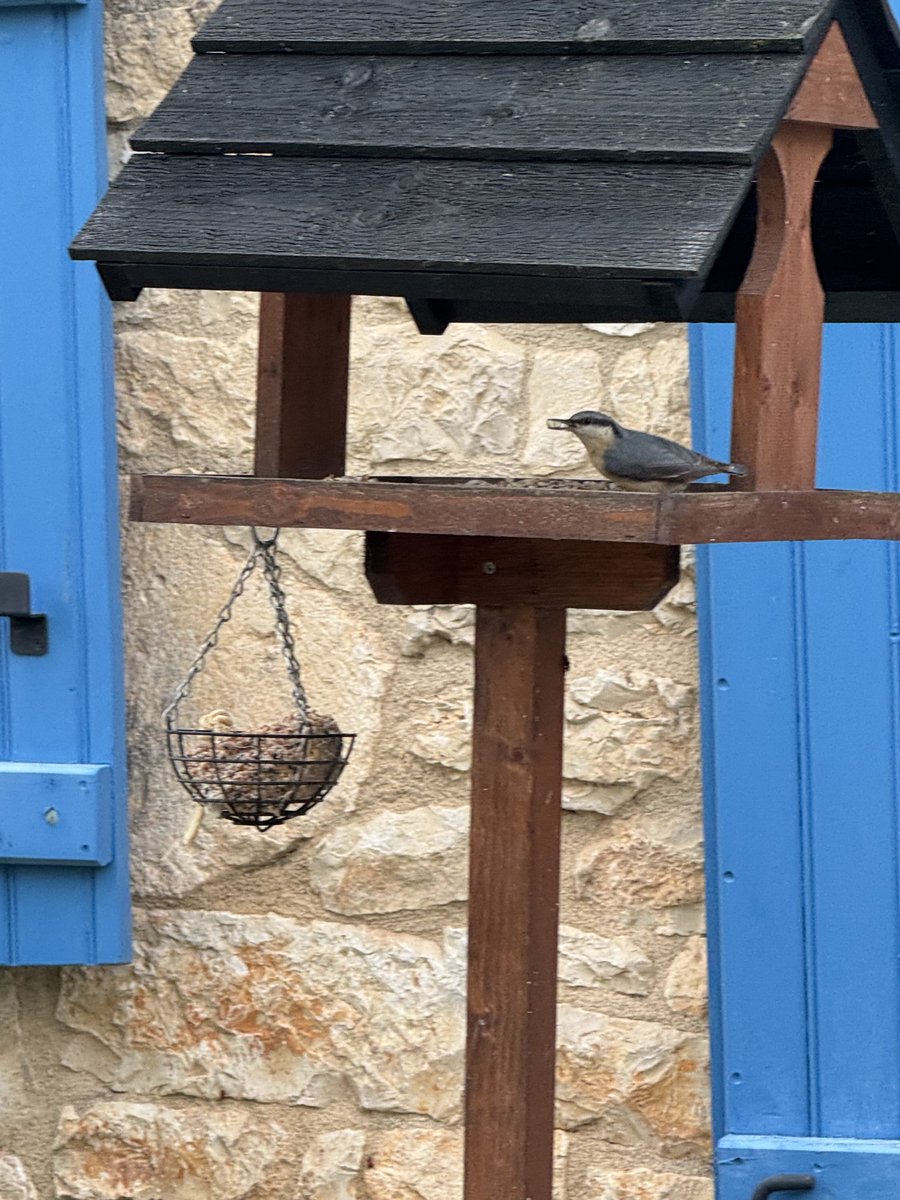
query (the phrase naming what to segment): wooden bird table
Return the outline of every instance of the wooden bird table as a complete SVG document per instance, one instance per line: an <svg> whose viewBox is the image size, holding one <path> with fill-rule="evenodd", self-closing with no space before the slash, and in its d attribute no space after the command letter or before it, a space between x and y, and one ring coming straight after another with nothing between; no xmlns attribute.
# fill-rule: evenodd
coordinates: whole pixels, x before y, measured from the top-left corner
<svg viewBox="0 0 900 1200"><path fill-rule="evenodd" d="M143 476L132 481L131 516L140 521L353 529L366 530L366 573L377 601L388 604L473 603L477 608L469 907L465 1200L551 1200L566 608L650 610L676 582L681 543L867 538L900 539L900 495L814 490L823 298L810 235L812 189L835 128L871 129L876 123L841 34L834 25L805 79L759 173L757 245L736 305L737 336L732 457L750 468L746 479L666 496L610 491L597 482L424 479L344 479L350 299L346 296L265 295L261 313L255 477Z"/></svg>

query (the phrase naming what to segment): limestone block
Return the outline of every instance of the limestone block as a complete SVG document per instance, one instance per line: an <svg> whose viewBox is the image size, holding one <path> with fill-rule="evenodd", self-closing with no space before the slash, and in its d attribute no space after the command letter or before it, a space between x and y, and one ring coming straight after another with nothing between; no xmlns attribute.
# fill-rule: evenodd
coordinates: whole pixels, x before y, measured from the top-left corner
<svg viewBox="0 0 900 1200"><path fill-rule="evenodd" d="M675 439L688 444L691 436L688 397L688 356L686 338L671 333L665 336L638 338L611 360L604 376L607 407L601 406L624 425Z"/></svg>
<svg viewBox="0 0 900 1200"><path fill-rule="evenodd" d="M285 557L293 561L298 571L327 588L354 596L358 600L364 596L369 600L363 572L364 546L362 533L334 530L311 530L293 530L281 539L281 548Z"/></svg>
<svg viewBox="0 0 900 1200"><path fill-rule="evenodd" d="M215 0L195 0L191 4L157 3L152 0L115 0L108 9L106 25L106 77L108 118L114 124L129 123L148 115L174 84L191 57L190 39L198 25L215 6Z"/></svg>
<svg viewBox="0 0 900 1200"><path fill-rule="evenodd" d="M119 420L123 464L131 469L150 462L154 471L174 470L219 473L243 473L252 470L256 338L251 329L226 341L214 338L161 331L150 326L120 328L117 339L117 390L120 401Z"/></svg>
<svg viewBox="0 0 900 1200"><path fill-rule="evenodd" d="M147 289L133 302L122 303L113 308L117 333L142 329L162 335L173 335L201 338L218 343L221 350L230 347L245 361L253 357L248 351L255 345L258 328L259 294L246 292L228 292L167 289ZM252 403L253 393L245 398Z"/></svg>
<svg viewBox="0 0 900 1200"><path fill-rule="evenodd" d="M364 1174L366 1200L463 1200L463 1132L457 1129L447 1130L411 1128L386 1131L382 1134L373 1134L367 1141L367 1156ZM566 1134L557 1132L554 1149L554 1200L565 1200L565 1174L568 1140Z"/></svg>
<svg viewBox="0 0 900 1200"><path fill-rule="evenodd" d="M110 180L115 179L124 165L128 162L132 153L128 139L130 134L127 128L109 127L107 131L106 144L107 158Z"/></svg>
<svg viewBox="0 0 900 1200"><path fill-rule="evenodd" d="M353 320L351 331L353 337L364 340L370 330L380 325L391 325L400 326L407 335L418 334L412 317L403 298L391 296L370 296L360 295L353 297Z"/></svg>
<svg viewBox="0 0 900 1200"><path fill-rule="evenodd" d="M648 993L652 976L652 968L648 959L632 940L627 938L612 939L564 924L559 929L558 969L560 982L565 985L609 993L644 995ZM464 989L467 942L467 930L461 927L451 927L444 930L444 947L449 966L458 973L460 991Z"/></svg>
<svg viewBox="0 0 900 1200"><path fill-rule="evenodd" d="M426 761L462 772L469 771L471 758L472 698L470 685L460 685L443 689L439 698L423 700L419 708L419 715L412 719L411 752Z"/></svg>
<svg viewBox="0 0 900 1200"><path fill-rule="evenodd" d="M664 994L669 1007L674 1011L701 1017L705 1015L707 1008L707 971L705 938L692 937L670 966L665 983Z"/></svg>
<svg viewBox="0 0 900 1200"><path fill-rule="evenodd" d="M0 1029L2 1033L0 1040L0 1116L19 1110L26 1084L25 1050L23 1046L18 1002L14 974L3 970L0 974Z"/></svg>
<svg viewBox="0 0 900 1200"><path fill-rule="evenodd" d="M95 1104L80 1115L72 1106L62 1110L53 1157L55 1195L80 1200L210 1200L275 1200L279 1192L268 1185L271 1176L290 1151L282 1127L251 1112L217 1106L171 1109L149 1103L107 1102Z"/></svg>
<svg viewBox="0 0 900 1200"><path fill-rule="evenodd" d="M695 763L696 713L693 688L666 677L656 677L640 671L613 672L601 670L587 676L570 680L567 690L564 773L566 780L566 808L611 812L658 780L681 780ZM425 760L462 772L469 769L472 704L470 687L462 685L444 689L438 699L423 703L419 715L413 719L412 752Z"/></svg>
<svg viewBox="0 0 900 1200"><path fill-rule="evenodd" d="M657 1023L611 1017L562 1004L558 1011L557 1118L562 1127L572 1130L592 1123L607 1141L624 1145L644 1144L667 1153L682 1154L687 1150L704 1151L708 1124L707 1049L705 1039Z"/></svg>
<svg viewBox="0 0 900 1200"><path fill-rule="evenodd" d="M38 1195L25 1167L20 1158L12 1154L0 1153L0 1200L38 1200Z"/></svg>
<svg viewBox="0 0 900 1200"><path fill-rule="evenodd" d="M64 972L58 1019L79 1033L66 1047L63 1061L74 1070L90 1072L116 1091L138 1090L147 1095L182 1094L321 1106L339 1098L348 1086L362 1108L414 1113L454 1122L460 1115L464 1028L465 935L462 930L447 930L443 946L411 935L321 921L303 924L271 914L265 917L169 911L144 914L139 921L134 965L97 972L74 967ZM564 1005L560 1011L559 1116L564 1128L600 1121L611 1140L643 1140L666 1145L697 1137L703 1121L703 1040L648 1022L612 1018ZM562 957L564 975L584 978L588 936L565 929ZM634 987L639 965L619 948L602 950L611 958L609 979ZM598 963L593 969L599 984L607 971Z"/></svg>
<svg viewBox="0 0 900 1200"><path fill-rule="evenodd" d="M632 940L624 938L615 940L563 924L560 929L558 970L560 982L573 987L608 990L625 994L643 996L649 993L653 974L651 962Z"/></svg>
<svg viewBox="0 0 900 1200"><path fill-rule="evenodd" d="M580 790L567 783L566 807L609 813L660 780L677 781L683 779L691 764L691 750L695 733L695 711L692 689L669 678L635 670L619 672L601 669L588 676L574 677L567 686L564 774L568 780L589 787Z"/></svg>
<svg viewBox="0 0 900 1200"><path fill-rule="evenodd" d="M84 1035L67 1046L65 1062L74 1069L91 1072L116 1091L137 1090L149 1095L181 1094L322 1106L351 1090L363 1108L417 1113L444 1120L458 1118L463 1055L464 1006L462 961L433 942L415 936L322 921L305 925L277 915L241 916L225 912L156 911L139 917L134 965L99 972L75 968L65 971L58 1013L61 1022Z"/></svg>
<svg viewBox="0 0 900 1200"><path fill-rule="evenodd" d="M522 461L523 473L540 476L568 476L593 478L596 473L578 439L568 433L547 429L547 419L567 417L580 410L599 408L602 391L601 363L597 355L589 350L555 351L541 348L536 355L534 364L528 378L529 430Z"/></svg>
<svg viewBox="0 0 900 1200"><path fill-rule="evenodd" d="M693 695L693 688L665 677L657 677L638 670L617 672L601 669L591 675L573 679L569 688L572 705L570 719L574 721L589 720L592 712L611 712L620 710L643 711L649 702L661 701L664 708L677 712L689 705Z"/></svg>
<svg viewBox="0 0 900 1200"><path fill-rule="evenodd" d="M645 926L650 928L661 937L687 937L706 934L705 903L700 899L696 903L681 905L675 908L649 911L646 915L648 919Z"/></svg>
<svg viewBox="0 0 900 1200"><path fill-rule="evenodd" d="M475 638L475 606L451 605L434 606L414 606L407 620L400 652L407 657L420 657L433 645L443 643L473 647Z"/></svg>
<svg viewBox="0 0 900 1200"><path fill-rule="evenodd" d="M652 618L666 630L682 636L694 636L696 628L696 584L693 575L682 561L682 577L672 590L652 611Z"/></svg>
<svg viewBox="0 0 900 1200"><path fill-rule="evenodd" d="M585 323L585 328L608 337L632 338L655 328L654 324L650 323Z"/></svg>
<svg viewBox="0 0 900 1200"><path fill-rule="evenodd" d="M526 352L494 331L472 326L454 326L440 337L422 338L413 330L390 325L363 331L354 348L354 367L351 378L356 449L375 466L437 467L449 474L466 475L490 469L496 474L502 462L513 468L523 415L520 399L524 384Z"/></svg>
<svg viewBox="0 0 900 1200"><path fill-rule="evenodd" d="M701 904L704 893L703 861L699 843L698 814L694 814L680 827L674 817L670 824L643 815L627 824L610 824L578 853L575 869L575 881L578 894L614 909L630 908L658 910Z"/></svg>
<svg viewBox="0 0 900 1200"><path fill-rule="evenodd" d="M590 784L582 781L564 780L562 806L565 811L580 812L594 812L606 815L613 814L635 796L635 787L629 783L614 783Z"/></svg>
<svg viewBox="0 0 900 1200"><path fill-rule="evenodd" d="M357 1129L341 1129L318 1136L314 1139L303 1157L301 1173L295 1200L360 1200L361 1176L365 1138L364 1131Z"/></svg>
<svg viewBox="0 0 900 1200"><path fill-rule="evenodd" d="M366 820L339 826L319 840L311 865L311 882L325 907L333 912L352 914L420 909L466 899L467 891L468 859L468 808L428 805L404 813L380 812Z"/></svg>
<svg viewBox="0 0 900 1200"><path fill-rule="evenodd" d="M711 1179L695 1176L686 1176L640 1168L629 1170L607 1170L601 1167L590 1167L587 1173L582 1200L713 1200L714 1189Z"/></svg>

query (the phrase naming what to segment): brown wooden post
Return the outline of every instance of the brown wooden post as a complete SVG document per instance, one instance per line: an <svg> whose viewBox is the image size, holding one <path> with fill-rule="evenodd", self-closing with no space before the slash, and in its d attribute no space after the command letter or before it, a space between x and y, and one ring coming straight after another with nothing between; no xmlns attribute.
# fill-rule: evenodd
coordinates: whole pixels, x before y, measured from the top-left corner
<svg viewBox="0 0 900 1200"><path fill-rule="evenodd" d="M260 313L255 462L255 475L270 478L323 478L345 474L351 296L262 293Z"/></svg>
<svg viewBox="0 0 900 1200"><path fill-rule="evenodd" d="M552 1179L564 665L566 611L562 609L478 606L476 624L475 677L469 901L468 994L465 1120L465 1200L551 1200Z"/></svg>
<svg viewBox="0 0 900 1200"><path fill-rule="evenodd" d="M748 474L731 485L746 490L814 489L815 483L824 294L816 267L811 228L813 188L821 165L832 144L834 128L873 128L877 124L840 29L835 23L828 33L763 161L757 180L757 235L753 257L736 299L735 318L737 327L731 459L748 467Z"/></svg>
<svg viewBox="0 0 900 1200"><path fill-rule="evenodd" d="M757 178L757 239L753 258L736 300L735 317L737 326L731 459L748 467L748 474L735 485L747 490L814 489L824 296L817 272L810 232L812 191L819 168L832 143L832 130L819 126L785 122L776 134Z"/></svg>

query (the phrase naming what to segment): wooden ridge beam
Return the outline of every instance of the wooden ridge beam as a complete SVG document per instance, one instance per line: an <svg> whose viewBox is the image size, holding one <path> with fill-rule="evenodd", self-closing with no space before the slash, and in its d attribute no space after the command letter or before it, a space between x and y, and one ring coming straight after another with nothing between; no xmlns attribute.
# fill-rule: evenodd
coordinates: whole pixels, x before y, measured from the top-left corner
<svg viewBox="0 0 900 1200"><path fill-rule="evenodd" d="M546 487L448 479L418 481L261 479L252 476L132 476L130 518L141 522L342 529L611 542L643 542L669 545L732 542L871 539L900 541L900 494L841 490L741 492L710 485L672 496L611 491L599 484Z"/></svg>

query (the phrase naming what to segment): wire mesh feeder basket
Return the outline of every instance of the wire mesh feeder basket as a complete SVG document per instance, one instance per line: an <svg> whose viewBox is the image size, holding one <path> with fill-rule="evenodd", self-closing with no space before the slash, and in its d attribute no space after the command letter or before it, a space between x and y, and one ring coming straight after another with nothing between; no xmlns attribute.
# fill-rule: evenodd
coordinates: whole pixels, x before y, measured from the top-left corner
<svg viewBox="0 0 900 1200"><path fill-rule="evenodd" d="M185 841L192 842L206 809L233 823L265 830L305 814L324 799L339 778L352 750L356 735L342 732L332 717L320 715L310 709L302 683L276 552L278 531L265 540L253 529L253 548L227 600L187 674L164 713L169 758L178 779L200 808ZM290 684L294 705L292 714L253 730L237 729L233 716L219 709L200 717L194 726L182 726L179 715L196 677L217 645L223 627L232 617L234 606L259 563L262 567L275 617L275 627Z"/></svg>

